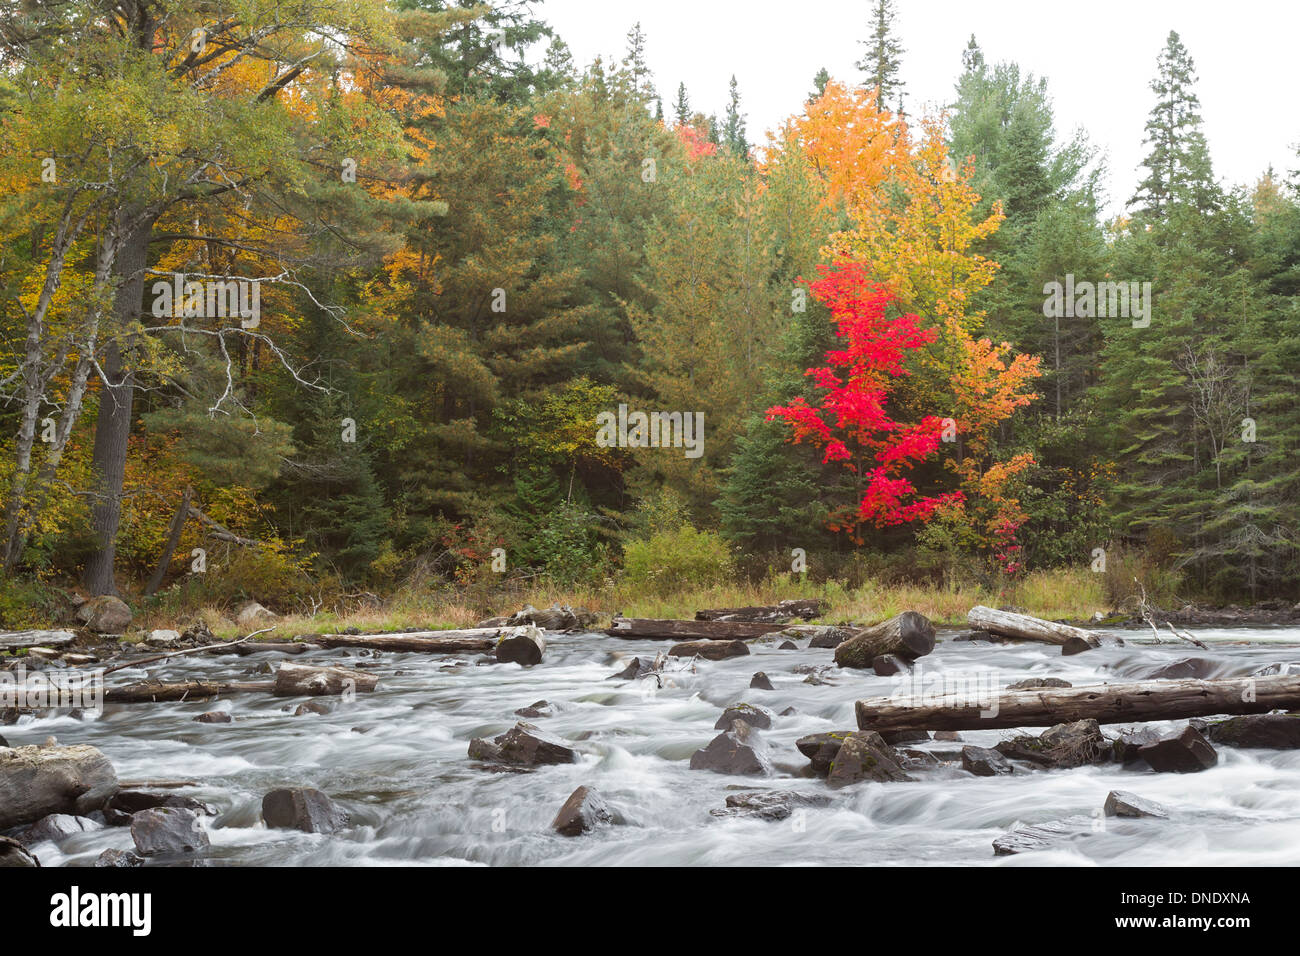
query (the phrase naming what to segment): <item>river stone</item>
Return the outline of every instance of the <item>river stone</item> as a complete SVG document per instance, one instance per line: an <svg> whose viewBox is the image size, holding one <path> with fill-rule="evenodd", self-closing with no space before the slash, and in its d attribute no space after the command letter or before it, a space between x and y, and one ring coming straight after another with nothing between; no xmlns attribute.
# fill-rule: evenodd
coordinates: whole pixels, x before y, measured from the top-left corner
<svg viewBox="0 0 1300 956"><path fill-rule="evenodd" d="M1226 720L1207 723L1205 734L1211 742L1237 747L1281 750L1300 748L1300 712L1236 716Z"/></svg>
<svg viewBox="0 0 1300 956"><path fill-rule="evenodd" d="M1104 805L1104 813L1108 816L1113 816L1134 818L1147 817L1166 818L1169 814L1164 808L1153 802L1126 791L1111 791L1108 795Z"/></svg>
<svg viewBox="0 0 1300 956"><path fill-rule="evenodd" d="M834 757L827 778L827 786L838 789L864 780L883 781L907 781L912 779L903 770L898 760L898 756L877 732L867 731L849 734Z"/></svg>
<svg viewBox="0 0 1300 956"><path fill-rule="evenodd" d="M93 866L107 868L126 868L142 866L145 862L143 857L130 850L112 849L105 849L96 859Z"/></svg>
<svg viewBox="0 0 1300 956"><path fill-rule="evenodd" d="M293 716L302 716L307 714L328 715L331 711L331 706L322 700L314 699L298 705L292 712Z"/></svg>
<svg viewBox="0 0 1300 956"><path fill-rule="evenodd" d="M679 657L690 657L699 656L708 660L720 660L731 657L740 656L746 656L750 654L748 646L742 640L700 640L680 643L672 646L668 652L668 656Z"/></svg>
<svg viewBox="0 0 1300 956"><path fill-rule="evenodd" d="M850 629L831 626L806 626L795 629L790 629L783 633L789 636L811 636L808 648L833 649L854 636L855 632Z"/></svg>
<svg viewBox="0 0 1300 956"><path fill-rule="evenodd" d="M66 814L50 814L14 835L24 844L30 846L45 840L58 844L74 834L102 829L104 825L88 817Z"/></svg>
<svg viewBox="0 0 1300 956"><path fill-rule="evenodd" d="M1062 656L1071 656L1099 648L1101 644L1100 640L1094 636L1082 637L1076 635L1068 638L1061 646Z"/></svg>
<svg viewBox="0 0 1300 956"><path fill-rule="evenodd" d="M1175 772L1180 773L1199 772L1217 764L1217 752L1200 732L1189 726L1179 733L1165 737L1139 748L1139 755L1156 772Z"/></svg>
<svg viewBox="0 0 1300 956"><path fill-rule="evenodd" d="M1050 688L1069 688L1073 685L1068 681L1059 678L1048 677L1044 678L1027 678L1009 684L1006 689L1011 691Z"/></svg>
<svg viewBox="0 0 1300 956"><path fill-rule="evenodd" d="M652 661L641 657L634 657L628 665L621 671L605 679L608 680L620 679L625 680L636 680L658 671L662 668L662 660L658 658Z"/></svg>
<svg viewBox="0 0 1300 956"><path fill-rule="evenodd" d="M130 832L138 853L146 857L162 854L170 854L192 852L209 846L209 837L199 822L198 816L191 810L174 807L161 807L153 809L143 810L133 814L130 826Z"/></svg>
<svg viewBox="0 0 1300 956"><path fill-rule="evenodd" d="M779 650L800 650L799 646L791 640L785 640L776 648Z"/></svg>
<svg viewBox="0 0 1300 956"><path fill-rule="evenodd" d="M348 813L340 808L322 791L312 788L282 788L267 793L262 800L262 817L269 828L295 829L309 833L331 833L346 826L349 818Z"/></svg>
<svg viewBox="0 0 1300 956"><path fill-rule="evenodd" d="M174 646L180 642L182 638L180 632L175 630L163 629L151 630L144 642L152 646L165 647Z"/></svg>
<svg viewBox="0 0 1300 956"><path fill-rule="evenodd" d="M765 672L760 671L755 673L752 677L749 686L752 689L775 690L768 676Z"/></svg>
<svg viewBox="0 0 1300 956"><path fill-rule="evenodd" d="M810 760L812 771L823 776L829 773L832 762L844 742L855 731L842 731L840 732L826 732L809 735L799 738L796 742L796 747Z"/></svg>
<svg viewBox="0 0 1300 956"><path fill-rule="evenodd" d="M598 792L586 786L579 786L568 798L558 812L551 825L554 830L565 836L577 836L594 829L601 824L612 822L613 818L604 800Z"/></svg>
<svg viewBox="0 0 1300 956"><path fill-rule="evenodd" d="M934 738L935 741L951 742L957 742L963 740L960 733L956 731L946 730L935 731Z"/></svg>
<svg viewBox="0 0 1300 956"><path fill-rule="evenodd" d="M233 719L229 711L219 710L214 710L203 713L193 718L193 721L198 722L211 724L224 723L231 723Z"/></svg>
<svg viewBox="0 0 1300 956"><path fill-rule="evenodd" d="M825 794L805 794L789 791L756 791L727 795L724 808L715 808L710 810L711 815L722 817L731 816L756 818L765 820L778 821L790 817L796 807L827 806L832 802L830 796Z"/></svg>
<svg viewBox="0 0 1300 956"><path fill-rule="evenodd" d="M994 855L1011 855L1029 851L1047 849L1076 838L1090 834L1092 830L1092 819L1081 816L1074 816L1060 820L1035 825L1018 827L993 841Z"/></svg>
<svg viewBox="0 0 1300 956"><path fill-rule="evenodd" d="M735 720L726 731L714 738L710 743L693 754L690 761L690 769L695 770L706 770L718 773L746 775L766 775L772 773L772 769L766 746L758 732L743 720Z"/></svg>
<svg viewBox="0 0 1300 956"><path fill-rule="evenodd" d="M994 749L968 745L963 747L961 752L963 769L977 776L994 776L1010 774L1014 771L1003 755Z"/></svg>
<svg viewBox="0 0 1300 956"><path fill-rule="evenodd" d="M107 758L96 748L84 745L69 746L27 746L0 750L0 830L37 821L52 813L68 813L84 815L98 809L119 789L116 773Z"/></svg>
<svg viewBox="0 0 1300 956"><path fill-rule="evenodd" d="M1161 733L1150 726L1123 732L1114 742L1112 746L1115 760L1127 764L1135 762L1141 759L1140 748L1148 744L1155 743L1161 739Z"/></svg>
<svg viewBox="0 0 1300 956"><path fill-rule="evenodd" d="M1220 668L1219 662L1203 658L1182 658L1144 671L1138 675L1138 679L1205 679L1213 676Z"/></svg>
<svg viewBox="0 0 1300 956"><path fill-rule="evenodd" d="M906 661L894 654L877 655L872 661L872 668L877 676L891 676L897 674L910 672L910 667Z"/></svg>
<svg viewBox="0 0 1300 956"><path fill-rule="evenodd" d="M726 709L715 724L714 729L721 730L728 728L734 720L740 720L758 729L770 729L773 716L771 712L765 708L741 702L732 705Z"/></svg>
<svg viewBox="0 0 1300 956"><path fill-rule="evenodd" d="M0 836L0 868L15 867L38 868L40 864L38 858L33 854L19 841L10 837Z"/></svg>
<svg viewBox="0 0 1300 956"><path fill-rule="evenodd" d="M561 764L578 762L578 754L561 739L545 732L528 722L518 722L510 730L494 739L495 744L500 748L500 759L506 762L520 765Z"/></svg>
<svg viewBox="0 0 1300 956"><path fill-rule="evenodd" d="M540 718L553 716L554 712L551 704L545 700L539 700L528 706L517 709L514 713L519 716L530 718Z"/></svg>
<svg viewBox="0 0 1300 956"><path fill-rule="evenodd" d="M98 633L122 634L131 623L133 616L129 607L119 598L109 595L100 595L87 601L76 611L76 619L89 630Z"/></svg>
<svg viewBox="0 0 1300 956"><path fill-rule="evenodd" d="M0 735L0 748L8 748L11 746L7 740L3 735Z"/></svg>

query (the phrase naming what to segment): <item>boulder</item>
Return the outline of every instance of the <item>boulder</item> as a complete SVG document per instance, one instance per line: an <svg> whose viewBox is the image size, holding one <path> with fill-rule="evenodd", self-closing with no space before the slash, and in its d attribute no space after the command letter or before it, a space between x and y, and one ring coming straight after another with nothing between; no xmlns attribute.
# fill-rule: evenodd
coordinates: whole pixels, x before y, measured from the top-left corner
<svg viewBox="0 0 1300 956"><path fill-rule="evenodd" d="M1194 728L1189 726L1179 733L1167 736L1139 748L1139 756L1156 772L1175 772L1179 773L1198 772L1214 766L1217 762L1217 752L1205 737Z"/></svg>
<svg viewBox="0 0 1300 956"><path fill-rule="evenodd" d="M1111 791L1108 795L1103 808L1105 815L1131 818L1148 817L1164 818L1168 816L1168 812L1158 804L1125 791Z"/></svg>
<svg viewBox="0 0 1300 956"><path fill-rule="evenodd" d="M827 778L827 785L833 788L839 788L865 780L882 782L912 780L902 769L897 755L878 733L869 731L849 734L833 758Z"/></svg>
<svg viewBox="0 0 1300 956"><path fill-rule="evenodd" d="M831 802L830 796L825 794L805 794L789 791L756 791L727 795L724 808L710 809L711 815L722 817L742 817L778 821L790 817L796 807L813 807L828 806Z"/></svg>
<svg viewBox="0 0 1300 956"><path fill-rule="evenodd" d="M10 837L0 836L0 868L9 867L17 867L36 868L41 867L38 858L33 854L19 841Z"/></svg>
<svg viewBox="0 0 1300 956"><path fill-rule="evenodd" d="M98 633L122 634L129 626L133 618L130 608L119 598L109 595L101 595L88 600L78 608L75 616L77 620L89 630Z"/></svg>
<svg viewBox="0 0 1300 956"><path fill-rule="evenodd" d="M293 716L302 716L307 714L328 715L331 711L331 706L322 700L314 699L298 705L293 711Z"/></svg>
<svg viewBox="0 0 1300 956"><path fill-rule="evenodd" d="M1076 635L1068 638L1061 646L1061 652L1063 656L1071 656L1101 647L1101 641L1094 636L1082 637Z"/></svg>
<svg viewBox="0 0 1300 956"><path fill-rule="evenodd" d="M102 829L104 825L88 817L66 814L50 814L14 835L18 840L28 846L44 841L49 841L57 844L74 834Z"/></svg>
<svg viewBox="0 0 1300 956"><path fill-rule="evenodd" d="M728 728L733 721L740 720L758 729L770 729L773 715L768 709L742 702L731 705L726 709L715 724L715 729L722 730Z"/></svg>
<svg viewBox="0 0 1300 956"><path fill-rule="evenodd" d="M172 854L193 852L209 846L209 837L200 824L198 816L191 810L175 807L159 807L134 813L130 825L130 832L138 853L146 857L162 854Z"/></svg>
<svg viewBox="0 0 1300 956"><path fill-rule="evenodd" d="M798 645L792 641L786 640L776 647L779 650L798 650L800 649Z"/></svg>
<svg viewBox="0 0 1300 956"><path fill-rule="evenodd" d="M963 740L959 732L955 731L942 730L934 732L934 741L953 742L957 742Z"/></svg>
<svg viewBox="0 0 1300 956"><path fill-rule="evenodd" d="M104 804L103 811L106 820L111 826L130 825L134 814L143 810L166 807L184 809L209 815L215 815L215 809L194 798L180 795L137 790L120 790Z"/></svg>
<svg viewBox="0 0 1300 956"><path fill-rule="evenodd" d="M843 743L854 731L816 733L799 738L796 742L796 747L810 760L812 769L817 775L825 776L830 770L831 764Z"/></svg>
<svg viewBox="0 0 1300 956"><path fill-rule="evenodd" d="M172 647L182 642L182 635L177 630L163 629L157 629L150 631L144 642L157 647Z"/></svg>
<svg viewBox="0 0 1300 956"><path fill-rule="evenodd" d="M235 619L237 625L244 630L255 630L265 626L277 619L278 615L266 608L256 601L249 601L239 607L236 612Z"/></svg>
<svg viewBox="0 0 1300 956"><path fill-rule="evenodd" d="M872 668L877 676L891 676L897 674L910 672L911 668L907 662L896 654L877 655L872 661Z"/></svg>
<svg viewBox="0 0 1300 956"><path fill-rule="evenodd" d="M262 800L262 816L268 828L295 829L310 833L331 833L346 826L349 819L348 813L340 808L322 791L312 788L281 788L267 793Z"/></svg>
<svg viewBox="0 0 1300 956"><path fill-rule="evenodd" d="M499 762L523 766L572 763L577 761L579 755L561 739L540 730L532 724L520 721L508 731L489 741L477 738L471 741L468 755L473 759L490 762Z"/></svg>
<svg viewBox="0 0 1300 956"><path fill-rule="evenodd" d="M678 657L692 657L697 656L710 660L720 660L731 657L750 655L749 647L742 640L700 640L680 643L672 646L668 652L669 656Z"/></svg>
<svg viewBox="0 0 1300 956"><path fill-rule="evenodd" d="M715 738L707 745L694 753L690 761L690 768L694 770L706 770L718 773L745 775L766 775L772 773L772 769L766 746L756 730L742 720L732 721L731 727Z"/></svg>
<svg viewBox="0 0 1300 956"><path fill-rule="evenodd" d="M1003 755L995 749L967 745L963 747L961 752L963 769L977 776L994 776L1010 774L1014 771Z"/></svg>
<svg viewBox="0 0 1300 956"><path fill-rule="evenodd" d="M1245 748L1272 749L1276 750L1300 748L1300 712L1235 716L1226 720L1208 723L1204 732L1207 738L1214 743Z"/></svg>
<svg viewBox="0 0 1300 956"><path fill-rule="evenodd" d="M1156 742L1161 739L1161 733L1153 728L1149 727L1143 727L1124 732L1113 742L1112 749L1115 760L1127 764L1141 760L1140 747Z"/></svg>
<svg viewBox="0 0 1300 956"><path fill-rule="evenodd" d="M94 866L108 868L125 868L142 866L145 862L143 857L130 850L112 849L106 849L96 858Z"/></svg>
<svg viewBox="0 0 1300 956"><path fill-rule="evenodd" d="M781 632L788 637L810 637L808 648L833 649L855 635L855 631L848 628L829 626L800 626Z"/></svg>
<svg viewBox="0 0 1300 956"><path fill-rule="evenodd" d="M0 749L0 830L35 822L52 813L86 814L99 809L119 789L116 773L107 758L93 746L78 745L74 746L30 746Z"/></svg>
<svg viewBox="0 0 1300 956"><path fill-rule="evenodd" d="M751 689L775 690L768 676L765 672L760 671L755 673L752 677L749 685Z"/></svg>
<svg viewBox="0 0 1300 956"><path fill-rule="evenodd" d="M565 836L577 836L593 830L601 824L612 822L613 818L605 802L598 792L586 786L579 786L568 798L558 812L551 825L552 829Z"/></svg>

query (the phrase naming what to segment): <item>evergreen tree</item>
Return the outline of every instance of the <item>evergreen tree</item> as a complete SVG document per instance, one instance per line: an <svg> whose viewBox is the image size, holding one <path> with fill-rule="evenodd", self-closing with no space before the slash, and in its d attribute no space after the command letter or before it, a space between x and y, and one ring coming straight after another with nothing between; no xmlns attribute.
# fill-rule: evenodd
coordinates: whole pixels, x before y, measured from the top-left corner
<svg viewBox="0 0 1300 956"><path fill-rule="evenodd" d="M689 124L692 116L688 95L684 83L679 83L679 85L674 106L674 114L675 124L680 127Z"/></svg>
<svg viewBox="0 0 1300 956"><path fill-rule="evenodd" d="M737 155L744 157L748 155L749 145L746 139L744 115L740 111L740 99L736 77L733 75L730 80L729 91L729 100L727 108L723 139L727 148Z"/></svg>
<svg viewBox="0 0 1300 956"><path fill-rule="evenodd" d="M896 15L892 0L876 0L871 21L872 29L871 39L862 42L867 49L863 59L855 65L865 73L864 85L877 92L877 101L882 109L892 109L896 112L902 113L902 95L904 84L900 77L901 57L904 50L896 35Z"/></svg>
<svg viewBox="0 0 1300 956"><path fill-rule="evenodd" d="M829 71L823 67L817 73L814 78L814 88L807 98L807 102L811 102L815 101L825 93L826 86L830 79Z"/></svg>

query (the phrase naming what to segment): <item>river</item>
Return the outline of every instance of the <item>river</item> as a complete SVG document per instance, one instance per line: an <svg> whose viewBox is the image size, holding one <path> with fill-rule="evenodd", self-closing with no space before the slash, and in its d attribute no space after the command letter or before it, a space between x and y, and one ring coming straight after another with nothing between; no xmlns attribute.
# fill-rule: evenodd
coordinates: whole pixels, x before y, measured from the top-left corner
<svg viewBox="0 0 1300 956"><path fill-rule="evenodd" d="M552 635L541 666L480 665L475 658L347 651L312 651L294 660L366 667L380 676L379 689L349 702L330 700L330 714L293 716L294 702L249 692L215 702L107 705L99 718L47 717L2 729L14 747L47 739L96 745L113 761L121 780L187 779L198 785L177 790L219 810L207 823L212 846L203 857L214 865L893 865L1300 865L1300 751L1219 749L1219 765L1194 775L1160 774L1108 765L980 778L951 766L913 773L916 782L862 783L833 793L831 803L779 821L713 816L730 792L765 788L828 793L794 745L801 735L854 728L854 700L895 692L897 680L857 671L831 671L826 684L808 684L795 665L831 664L832 650L783 651L756 641L752 654L668 674L664 689L607 679L635 655L653 656L668 644L585 635ZM1004 684L1026 677L1055 676L1079 684L1135 678L1162 664L1190 657L1211 660L1209 676L1245 676L1268 664L1300 661L1300 630L1294 629L1194 630L1211 648L1137 643L1150 632L1101 632L1125 637L1127 644L1068 657L1045 645L946 641L921 662L929 675L991 675ZM712 728L725 706L743 700L778 712L794 707L765 733L777 771L771 778L733 777L688 769L690 755L719 733ZM532 721L578 748L582 762L524 773L490 772L467 758L468 740L502 733L519 719L513 712L542 698L552 703L555 714ZM261 796L280 786L316 786L351 813L350 827L331 836L267 829L260 822ZM1076 815L1093 818L1094 830L1057 848L996 858L991 843L1016 823L1034 824ZM548 825L569 793L582 783L598 789L623 822L580 837L559 836ZM33 847L45 865L91 865L102 849L132 847L128 828L112 827ZM217 677L247 679L261 662L281 655L247 657L192 655L149 668L162 679ZM1170 819L1115 820L1098 812L1111 789L1129 790L1170 809ZM229 709L236 719L230 724L195 723L192 717L210 709ZM963 731L966 742L989 747L1011 731ZM774 690L749 689L752 674L766 671ZM950 753L962 744L933 742L908 746ZM139 679L143 672L121 671L113 679Z"/></svg>

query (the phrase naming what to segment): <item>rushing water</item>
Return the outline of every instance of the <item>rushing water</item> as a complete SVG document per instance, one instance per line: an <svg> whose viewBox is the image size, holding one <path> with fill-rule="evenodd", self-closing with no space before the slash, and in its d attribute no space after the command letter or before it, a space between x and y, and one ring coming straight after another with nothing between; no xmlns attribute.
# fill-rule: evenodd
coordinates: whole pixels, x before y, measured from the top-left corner
<svg viewBox="0 0 1300 956"><path fill-rule="evenodd" d="M214 865L557 864L575 865L886 864L1275 865L1300 863L1300 751L1219 749L1219 765L1195 775L1161 774L1106 765L980 779L951 766L912 772L916 782L859 784L833 793L831 803L778 822L712 816L730 792L767 788L827 793L794 745L802 734L855 728L853 701L896 691L895 679L832 669L823 685L809 684L795 666L832 663L831 650L780 651L770 644L752 643L752 654L668 674L662 690L608 678L635 655L652 657L668 644L585 635L552 635L541 666L476 664L476 654L443 659L417 654L318 650L293 660L364 667L381 676L378 690L347 703L334 699L329 715L291 715L297 703L249 692L215 702L108 705L99 719L47 718L3 728L12 745L37 743L54 734L62 744L91 743L109 756L122 780L187 779L198 785L173 791L201 799L220 811L207 821ZM1120 631L1129 643L1068 657L1044 645L942 641L922 663L928 674L996 676L1000 686L1028 676L1057 676L1078 684L1130 679L1164 663L1191 656L1213 661L1213 676L1243 676L1273 662L1300 661L1300 629L1195 631L1212 649L1135 643L1142 633ZM778 712L795 707L765 732L776 770L772 778L735 777L688 769L690 755L718 734L713 728L724 707L742 699ZM513 711L541 699L551 702L555 714L532 722L574 743L582 762L524 773L490 772L467 758L468 740L500 734L518 720ZM351 812L350 827L330 836L266 829L260 821L261 796L280 786L315 786ZM1039 823L1078 815L1097 821L1092 832L1052 850L995 858L990 843L1017 823ZM597 788L623 822L575 839L555 834L548 825L569 793L582 783ZM112 827L33 847L45 865L90 865L105 848L130 848L129 828ZM279 654L246 657L191 655L150 668L164 680L201 676L249 679L259 664ZM1099 809L1111 788L1132 791L1171 810L1168 820L1102 818ZM962 741L989 747L1012 731L963 731ZM230 709L231 724L194 723L192 717L210 709ZM750 677L766 671L775 690L749 689ZM963 744L933 742L911 746L951 754ZM139 672L122 671L114 679L136 679Z"/></svg>

